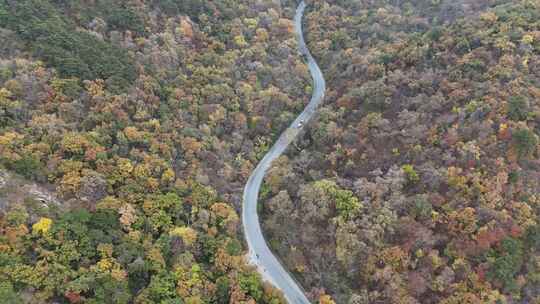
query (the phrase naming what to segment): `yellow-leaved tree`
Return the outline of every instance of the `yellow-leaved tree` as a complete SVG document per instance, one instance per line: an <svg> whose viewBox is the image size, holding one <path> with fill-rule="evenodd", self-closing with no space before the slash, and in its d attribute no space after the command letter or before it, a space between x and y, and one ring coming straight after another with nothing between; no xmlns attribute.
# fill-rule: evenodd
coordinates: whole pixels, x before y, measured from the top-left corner
<svg viewBox="0 0 540 304"><path fill-rule="evenodd" d="M197 232L193 229L189 227L177 227L170 231L171 236L172 235L181 237L185 244L188 245L192 245L197 239Z"/></svg>
<svg viewBox="0 0 540 304"><path fill-rule="evenodd" d="M32 226L32 232L35 233L47 233L50 229L52 225L53 221L52 220L48 218L42 217L41 219Z"/></svg>

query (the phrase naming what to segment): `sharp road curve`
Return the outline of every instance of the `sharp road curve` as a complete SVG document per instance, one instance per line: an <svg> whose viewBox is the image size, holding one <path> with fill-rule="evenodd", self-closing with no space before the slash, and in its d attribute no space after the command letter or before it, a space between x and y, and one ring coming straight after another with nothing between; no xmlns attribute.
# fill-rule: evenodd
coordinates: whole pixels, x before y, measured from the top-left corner
<svg viewBox="0 0 540 304"><path fill-rule="evenodd" d="M285 297L290 304L297 304L310 303L299 285L285 269L273 254L267 245L262 232L257 211L257 205L259 190L265 174L272 162L281 155L295 138L307 122L313 115L324 97L325 83L322 73L316 62L311 55L305 43L302 30L302 18L306 4L302 1L297 8L295 16L295 31L297 36L299 51L307 60L309 70L313 79L313 93L310 102L303 111L283 133L257 166L249 178L244 189L242 217L244 232L249 249L249 258L251 263L257 266L258 271L262 274L263 278L273 284L283 292Z"/></svg>

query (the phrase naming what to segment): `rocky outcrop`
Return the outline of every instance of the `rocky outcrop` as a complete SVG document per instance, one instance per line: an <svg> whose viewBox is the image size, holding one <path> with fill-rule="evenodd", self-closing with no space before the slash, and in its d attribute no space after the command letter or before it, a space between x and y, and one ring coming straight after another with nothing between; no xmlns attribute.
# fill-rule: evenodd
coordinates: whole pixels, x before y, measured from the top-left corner
<svg viewBox="0 0 540 304"><path fill-rule="evenodd" d="M14 204L27 203L31 203L38 204L42 207L49 207L53 205L60 205L60 202L54 191L53 192L54 187L50 185L39 184L28 181L14 174L0 168L0 214L5 214Z"/></svg>

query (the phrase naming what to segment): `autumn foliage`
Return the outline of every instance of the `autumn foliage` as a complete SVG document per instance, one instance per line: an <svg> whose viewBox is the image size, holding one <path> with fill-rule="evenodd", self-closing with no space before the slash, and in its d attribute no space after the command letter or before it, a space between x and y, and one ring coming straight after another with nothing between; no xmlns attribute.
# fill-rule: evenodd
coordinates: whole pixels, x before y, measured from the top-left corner
<svg viewBox="0 0 540 304"><path fill-rule="evenodd" d="M326 79L325 103L294 148L274 165L265 181L264 226L274 249L301 281L312 297L327 301L327 294L337 303L537 303L540 299L539 263L538 235L540 204L540 92L539 88L540 54L540 6L534 1L344 1L310 0L305 28L309 47L321 66Z"/></svg>

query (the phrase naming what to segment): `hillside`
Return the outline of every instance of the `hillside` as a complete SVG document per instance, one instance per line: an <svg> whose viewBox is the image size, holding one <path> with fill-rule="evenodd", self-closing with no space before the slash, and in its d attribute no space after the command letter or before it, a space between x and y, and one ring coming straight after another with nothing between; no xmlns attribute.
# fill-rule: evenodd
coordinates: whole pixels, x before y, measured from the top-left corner
<svg viewBox="0 0 540 304"><path fill-rule="evenodd" d="M286 303L281 291L264 282L248 260L241 220L242 194L248 178L270 147L308 103L314 90L305 57L299 53L293 22L297 2L288 0L0 0L0 303L266 304ZM287 270L299 281L311 302L323 304L540 304L540 3L536 0L309 0L304 17L304 38L327 83L323 103L310 121L294 122L299 137L271 167L260 190L258 209L266 241Z"/></svg>
<svg viewBox="0 0 540 304"><path fill-rule="evenodd" d="M292 22L294 3L289 7L276 1L111 1L1 0L0 5L0 115L0 165L32 182L52 185L59 199L60 208L34 208L32 201L10 193L0 209L0 303L284 303L279 293L262 282L258 274L246 264L239 217L241 192L247 176L273 140L308 100L310 91L308 71L297 52Z"/></svg>
<svg viewBox="0 0 540 304"><path fill-rule="evenodd" d="M310 1L306 30L309 46L320 64L327 81L326 102L294 150L279 160L266 179L264 223L273 248L314 297L323 292L331 294L337 303L443 303L537 303L540 299L540 148L540 7L537 1L319 1Z"/></svg>

